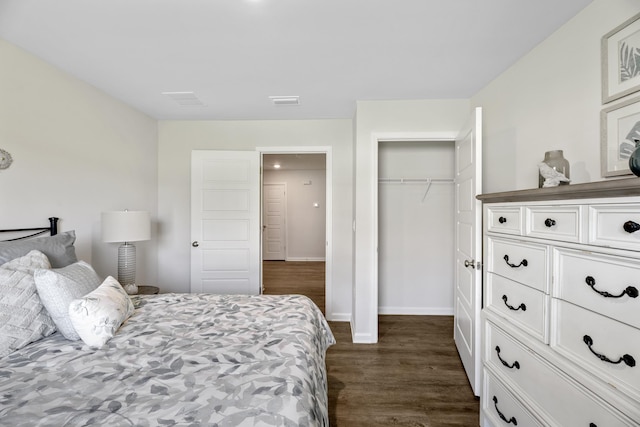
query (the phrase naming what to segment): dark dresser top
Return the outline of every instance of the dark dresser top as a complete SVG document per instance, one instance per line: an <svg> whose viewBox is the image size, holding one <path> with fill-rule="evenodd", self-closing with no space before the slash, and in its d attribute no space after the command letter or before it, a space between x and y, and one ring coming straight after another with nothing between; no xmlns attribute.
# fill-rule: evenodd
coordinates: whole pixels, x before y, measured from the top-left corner
<svg viewBox="0 0 640 427"><path fill-rule="evenodd" d="M634 177L633 178L617 179L587 183L563 185L555 187L541 188L481 194L476 197L484 203L558 200L615 197L640 196L640 178Z"/></svg>

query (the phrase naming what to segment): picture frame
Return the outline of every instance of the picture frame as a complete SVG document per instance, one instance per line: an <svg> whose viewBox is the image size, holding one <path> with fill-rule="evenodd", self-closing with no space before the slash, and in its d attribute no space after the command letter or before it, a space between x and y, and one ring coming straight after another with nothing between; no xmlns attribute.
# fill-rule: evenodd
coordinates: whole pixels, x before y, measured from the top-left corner
<svg viewBox="0 0 640 427"><path fill-rule="evenodd" d="M635 143L634 138L640 139L640 97L636 97L619 103L610 107L606 108L601 111L601 168L603 177L610 177L626 175L633 175L629 168L629 158L635 149Z"/></svg>
<svg viewBox="0 0 640 427"><path fill-rule="evenodd" d="M602 37L601 45L602 65L602 103L605 104L640 90L640 13L626 21Z"/></svg>

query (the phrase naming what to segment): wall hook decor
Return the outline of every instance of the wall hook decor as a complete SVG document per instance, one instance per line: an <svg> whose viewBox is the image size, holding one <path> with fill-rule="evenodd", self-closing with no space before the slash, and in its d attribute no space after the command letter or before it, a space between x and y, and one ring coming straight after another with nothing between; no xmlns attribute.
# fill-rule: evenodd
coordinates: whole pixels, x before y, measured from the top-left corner
<svg viewBox="0 0 640 427"><path fill-rule="evenodd" d="M2 149L0 149L0 169L7 169L11 164L13 160L11 154L6 151Z"/></svg>

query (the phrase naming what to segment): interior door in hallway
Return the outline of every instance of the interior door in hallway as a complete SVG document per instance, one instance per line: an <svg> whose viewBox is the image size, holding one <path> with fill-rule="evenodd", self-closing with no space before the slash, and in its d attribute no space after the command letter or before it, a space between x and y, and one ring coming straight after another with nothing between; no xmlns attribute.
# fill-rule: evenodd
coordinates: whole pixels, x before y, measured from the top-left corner
<svg viewBox="0 0 640 427"><path fill-rule="evenodd" d="M282 183L265 183L263 186L263 234L262 238L263 252L263 260L268 261L273 261L286 260L286 184Z"/></svg>
<svg viewBox="0 0 640 427"><path fill-rule="evenodd" d="M455 257L454 333L454 340L468 378L475 395L479 395L481 378L480 313L482 306L482 272L481 268L482 252L482 214L481 203L476 198L482 187L482 170L481 166L482 156L481 132L482 112L481 108L476 108L468 124L460 133L455 146Z"/></svg>
<svg viewBox="0 0 640 427"><path fill-rule="evenodd" d="M234 151L194 150L192 154L191 199L191 292L198 292L222 294L260 294L260 170L259 153L251 151Z"/></svg>

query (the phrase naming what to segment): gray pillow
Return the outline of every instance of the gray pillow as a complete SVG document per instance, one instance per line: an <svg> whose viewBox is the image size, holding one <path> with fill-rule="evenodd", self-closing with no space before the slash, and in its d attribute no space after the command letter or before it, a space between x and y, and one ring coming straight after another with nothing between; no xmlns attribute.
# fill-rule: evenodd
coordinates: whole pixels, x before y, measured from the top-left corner
<svg viewBox="0 0 640 427"><path fill-rule="evenodd" d="M76 236L74 231L69 231L55 235L17 241L7 242L0 242L0 265L19 257L24 256L32 250L38 250L46 255L53 268L57 268L64 267L77 261L74 244Z"/></svg>
<svg viewBox="0 0 640 427"><path fill-rule="evenodd" d="M58 330L64 337L70 340L76 340L80 339L71 322L69 315L69 306L71 301L83 297L97 288L102 282L91 266L82 260L68 266L58 269L37 269L34 274L35 283L41 302L47 310Z"/></svg>
<svg viewBox="0 0 640 427"><path fill-rule="evenodd" d="M4 357L14 351L55 332L55 324L41 303L36 290L33 274L36 269L45 269L51 267L45 255L37 251L32 251L23 257L16 258L0 267L0 357Z"/></svg>

